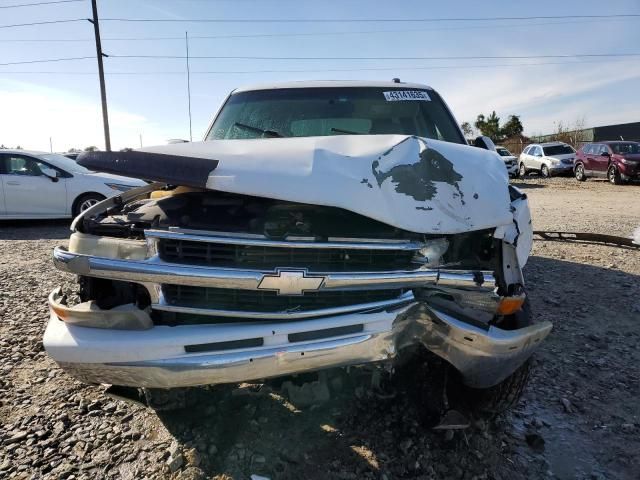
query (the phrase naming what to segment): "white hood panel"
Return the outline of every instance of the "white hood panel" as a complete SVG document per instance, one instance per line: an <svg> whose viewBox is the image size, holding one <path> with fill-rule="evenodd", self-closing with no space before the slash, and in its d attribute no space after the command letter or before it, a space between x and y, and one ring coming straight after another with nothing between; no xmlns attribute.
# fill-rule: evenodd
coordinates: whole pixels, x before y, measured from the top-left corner
<svg viewBox="0 0 640 480"><path fill-rule="evenodd" d="M219 160L219 164L209 175L206 185L208 189L304 203L340 207L402 229L419 233L457 233L513 223L508 188L508 176L503 162L495 153L469 146L404 135L342 135L338 136L207 141L146 148L140 151Z"/></svg>

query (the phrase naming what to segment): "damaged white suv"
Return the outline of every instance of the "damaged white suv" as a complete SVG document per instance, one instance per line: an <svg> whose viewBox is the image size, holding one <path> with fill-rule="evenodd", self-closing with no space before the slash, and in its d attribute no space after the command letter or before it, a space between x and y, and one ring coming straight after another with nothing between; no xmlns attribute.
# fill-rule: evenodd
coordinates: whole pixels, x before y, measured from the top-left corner
<svg viewBox="0 0 640 480"><path fill-rule="evenodd" d="M441 97L428 86L394 82L300 82L239 89L232 92L211 125L203 142L176 144L125 152L83 153L78 162L89 169L151 180L156 183L107 199L84 212L73 222L69 248L54 249L55 267L79 275L79 295L55 290L49 297L51 315L44 338L45 350L69 374L88 383L153 388L170 388L244 381L369 362L390 362L409 347L424 347L453 365L467 386L477 389L523 384L522 367L551 329L549 322L536 323L529 312L522 272L533 241L527 197L509 184L503 161L492 152L468 146L454 118Z"/></svg>

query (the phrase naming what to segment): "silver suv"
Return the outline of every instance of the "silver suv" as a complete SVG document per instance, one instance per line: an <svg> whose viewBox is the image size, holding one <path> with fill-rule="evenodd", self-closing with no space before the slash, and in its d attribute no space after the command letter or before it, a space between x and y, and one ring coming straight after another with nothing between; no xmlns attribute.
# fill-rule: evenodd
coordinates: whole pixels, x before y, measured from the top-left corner
<svg viewBox="0 0 640 480"><path fill-rule="evenodd" d="M549 177L553 175L570 174L573 172L573 166L576 153L572 146L562 142L546 142L548 143L531 144L524 149L519 158L519 175L523 176L532 171L536 171L544 177Z"/></svg>

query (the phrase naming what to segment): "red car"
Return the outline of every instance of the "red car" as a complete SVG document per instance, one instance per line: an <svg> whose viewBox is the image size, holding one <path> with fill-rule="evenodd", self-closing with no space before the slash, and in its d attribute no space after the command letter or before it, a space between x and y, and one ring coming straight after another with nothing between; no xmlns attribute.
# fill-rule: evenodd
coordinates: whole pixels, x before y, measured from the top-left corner
<svg viewBox="0 0 640 480"><path fill-rule="evenodd" d="M617 185L632 180L640 180L640 143L628 141L604 141L606 142L588 143L578 150L574 164L574 173L577 181L584 181L589 177L605 177L612 183Z"/></svg>

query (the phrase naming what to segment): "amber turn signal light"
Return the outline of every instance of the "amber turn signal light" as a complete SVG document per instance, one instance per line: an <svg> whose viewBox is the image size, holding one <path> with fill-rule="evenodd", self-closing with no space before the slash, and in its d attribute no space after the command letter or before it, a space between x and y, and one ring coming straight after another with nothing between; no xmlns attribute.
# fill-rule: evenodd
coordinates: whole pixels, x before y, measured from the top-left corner
<svg viewBox="0 0 640 480"><path fill-rule="evenodd" d="M513 314L521 309L524 303L526 298L525 294L515 296L507 297L503 297L500 301L497 310L497 314L502 315L509 315Z"/></svg>

